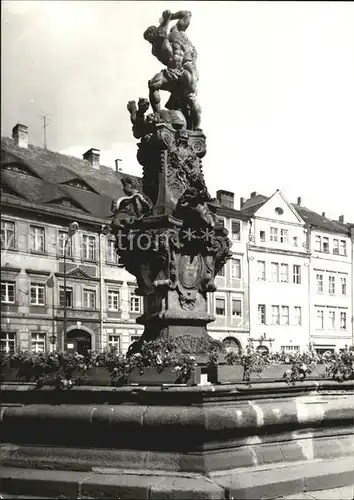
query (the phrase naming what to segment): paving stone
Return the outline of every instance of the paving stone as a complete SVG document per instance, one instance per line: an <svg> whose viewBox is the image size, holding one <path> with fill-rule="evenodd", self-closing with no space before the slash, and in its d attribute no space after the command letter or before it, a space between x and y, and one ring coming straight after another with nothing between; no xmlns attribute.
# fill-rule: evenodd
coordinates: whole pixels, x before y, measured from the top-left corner
<svg viewBox="0 0 354 500"><path fill-rule="evenodd" d="M225 490L213 482L205 478L186 478L181 477L177 478L165 478L153 485L150 490L149 499L154 500L179 500L202 499L225 500L226 496Z"/></svg>

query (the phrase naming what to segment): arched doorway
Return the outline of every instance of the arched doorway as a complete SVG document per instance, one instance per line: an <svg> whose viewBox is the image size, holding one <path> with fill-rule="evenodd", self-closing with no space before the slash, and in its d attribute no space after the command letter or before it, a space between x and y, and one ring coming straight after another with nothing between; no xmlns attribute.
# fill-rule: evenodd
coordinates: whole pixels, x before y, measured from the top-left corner
<svg viewBox="0 0 354 500"><path fill-rule="evenodd" d="M262 355L263 356L265 356L269 354L269 348L266 346L262 344L261 344L256 347L256 351Z"/></svg>
<svg viewBox="0 0 354 500"><path fill-rule="evenodd" d="M240 353L241 349L241 347L240 343L236 338L232 337L226 337L222 342L225 349L228 352L232 351L236 353L236 354Z"/></svg>
<svg viewBox="0 0 354 500"><path fill-rule="evenodd" d="M65 350L69 352L76 352L80 354L85 355L87 351L92 349L92 337L91 333L89 329L85 327L78 327L70 327L67 331L65 341L66 339L65 346Z"/></svg>

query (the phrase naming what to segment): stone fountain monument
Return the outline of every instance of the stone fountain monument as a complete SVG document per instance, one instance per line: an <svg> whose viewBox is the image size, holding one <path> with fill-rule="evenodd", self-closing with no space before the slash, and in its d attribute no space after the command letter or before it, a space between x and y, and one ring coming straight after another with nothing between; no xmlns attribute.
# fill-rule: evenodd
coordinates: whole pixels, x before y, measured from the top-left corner
<svg viewBox="0 0 354 500"><path fill-rule="evenodd" d="M141 97L137 103L131 100L128 104L135 139L139 139L137 158L143 168L142 191L129 179L122 179L126 196L114 202L112 208L114 215L112 231L116 236L116 248L126 269L136 277L138 285L136 292L144 297L144 313L137 321L146 326L141 340L151 340L161 336L173 337L192 352L202 352L212 340L207 334L206 325L215 319L207 310L207 293L215 290L214 277L231 256L231 243L223 226L218 223L215 212L218 202L210 196L203 176L202 159L206 153L206 139L200 127L201 109L197 99L198 74L197 67L197 51L185 33L191 21L190 11L180 11L174 14L165 10L159 27L149 26L143 36L152 45L152 53L165 67L149 81L149 100ZM160 89L171 93L164 110L161 106ZM170 21L178 21L170 28ZM147 114L150 104L153 112Z"/></svg>
<svg viewBox="0 0 354 500"><path fill-rule="evenodd" d="M61 390L48 386L37 389L33 383L10 382L1 384L0 498L56 498L233 499L277 498L284 495L353 484L353 450L354 380L305 380L289 384L284 381L186 386L177 384L153 386L76 385L69 390ZM143 167L143 186L137 186L128 176L123 181L126 196L113 202L112 229L116 236L117 251L126 267L137 279L138 291L145 299L145 312L138 321L146 326L142 339L149 340L164 336L178 340L185 348L201 356L212 341L208 336L205 326L214 319L207 311L207 293L215 290L214 277L230 255L230 241L215 217L216 203L210 197L203 177L201 161L206 151L205 137L200 127L201 110L197 100L197 52L185 34L192 15L185 11L174 13L164 11L160 26L148 28L143 36L152 44L152 53L166 67L149 81L149 98L128 104L134 135L138 140L138 159ZM171 94L164 110L160 105L160 89ZM169 21L177 22L169 31ZM151 104L152 113L146 114Z"/></svg>

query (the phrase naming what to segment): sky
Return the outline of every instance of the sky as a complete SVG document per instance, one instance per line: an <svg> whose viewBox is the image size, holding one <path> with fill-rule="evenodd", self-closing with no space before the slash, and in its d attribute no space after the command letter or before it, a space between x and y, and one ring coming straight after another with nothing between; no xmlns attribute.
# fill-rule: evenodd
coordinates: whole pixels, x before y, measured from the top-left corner
<svg viewBox="0 0 354 500"><path fill-rule="evenodd" d="M143 33L150 24L158 24L163 10L191 9L192 19L187 34L197 49L199 76L198 99L202 109L202 128L207 137L207 154L203 160L205 178L212 196L219 188L235 192L235 208L239 209L239 197L247 198L254 191L270 196L278 188L293 204L301 195L303 205L336 220L342 213L347 221L354 221L354 2L274 2L104 1L66 0L56 1L4 0L2 6L1 136L11 136L12 128L17 122L29 126L29 143L43 146L42 116L48 113L47 148L80 157L91 147L101 150L101 163L113 167L115 158L122 159L120 165L125 172L141 176L142 168L136 160L136 141L132 134L126 102L148 96L147 81L162 69L162 64L151 55L151 47L143 38Z"/></svg>

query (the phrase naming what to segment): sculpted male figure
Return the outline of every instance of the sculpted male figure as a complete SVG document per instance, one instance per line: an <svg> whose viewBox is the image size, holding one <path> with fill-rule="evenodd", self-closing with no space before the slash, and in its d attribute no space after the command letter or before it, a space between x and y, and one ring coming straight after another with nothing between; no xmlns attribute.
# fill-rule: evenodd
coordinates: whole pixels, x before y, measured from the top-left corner
<svg viewBox="0 0 354 500"><path fill-rule="evenodd" d="M149 97L152 108L157 113L161 112L160 97L160 90L170 91L171 95L166 105L166 109L181 109L187 120L187 128L194 130L199 129L201 109L196 99L197 91L197 83L199 78L196 66L197 52L185 33L190 23L191 11L179 11L174 14L167 10L162 13L162 23L157 27L152 25L144 32L144 38L152 44L152 54L167 67L149 81ZM171 20L178 20L177 24L168 31L168 25Z"/></svg>

